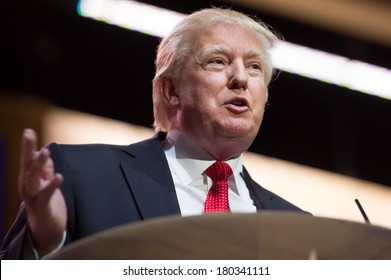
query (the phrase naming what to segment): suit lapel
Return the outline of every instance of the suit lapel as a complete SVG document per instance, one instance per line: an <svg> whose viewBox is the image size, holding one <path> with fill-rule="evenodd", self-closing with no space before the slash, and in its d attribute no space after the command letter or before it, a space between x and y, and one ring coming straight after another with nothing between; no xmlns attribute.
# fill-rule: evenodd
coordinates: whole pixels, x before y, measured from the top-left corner
<svg viewBox="0 0 391 280"><path fill-rule="evenodd" d="M158 134L153 138L127 147L123 150L131 157L121 162L121 167L124 173L141 215L143 219L151 218L160 216L169 215L180 214L180 210L173 181L165 155L161 145L162 134Z"/></svg>
<svg viewBox="0 0 391 280"><path fill-rule="evenodd" d="M254 181L252 179L249 174L245 168L243 168L243 178L249 190L251 198L253 199L254 203L258 210L274 210L297 211L303 211L303 210L294 205L270 191L265 189L259 185Z"/></svg>
<svg viewBox="0 0 391 280"><path fill-rule="evenodd" d="M260 189L258 185L253 181L245 167L243 167L243 172L241 175L245 182L250 194L251 199L254 201L254 205L255 205L258 211L264 209L265 209L264 202L261 200L264 199L264 198L260 192L259 189Z"/></svg>
<svg viewBox="0 0 391 280"><path fill-rule="evenodd" d="M159 133L154 138L135 144L128 146L123 151L128 154L126 159L121 162L121 166L140 213L142 219L168 215L180 215L180 209L174 185L167 161L163 150L161 141L165 139L165 133ZM257 210L286 210L303 211L271 192L263 188L254 181L252 179L245 168L243 170L243 177Z"/></svg>

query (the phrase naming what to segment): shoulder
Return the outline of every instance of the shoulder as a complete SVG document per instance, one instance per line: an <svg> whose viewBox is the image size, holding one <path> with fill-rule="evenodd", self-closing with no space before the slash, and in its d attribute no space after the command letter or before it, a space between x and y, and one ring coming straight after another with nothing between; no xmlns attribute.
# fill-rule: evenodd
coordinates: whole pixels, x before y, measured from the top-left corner
<svg viewBox="0 0 391 280"><path fill-rule="evenodd" d="M56 170L73 169L71 170L79 169L83 170L88 169L107 168L104 166L118 166L118 164L126 160L137 157L151 159L163 159L164 155L164 151L160 142L164 140L164 136L159 133L154 136L154 137L135 143L128 145L98 144L63 144L51 143L47 146L50 151L53 160L55 164Z"/></svg>
<svg viewBox="0 0 391 280"><path fill-rule="evenodd" d="M161 143L165 138L165 134L161 133L157 133L156 135L148 139L138 142L127 145L104 144L100 143L82 144L59 144L54 142L47 145L47 147L50 151L52 155L64 156L81 158L84 157L92 158L97 157L101 158L102 157L115 154L121 155L122 154L137 154L145 150L149 150L152 148L158 149L161 148Z"/></svg>

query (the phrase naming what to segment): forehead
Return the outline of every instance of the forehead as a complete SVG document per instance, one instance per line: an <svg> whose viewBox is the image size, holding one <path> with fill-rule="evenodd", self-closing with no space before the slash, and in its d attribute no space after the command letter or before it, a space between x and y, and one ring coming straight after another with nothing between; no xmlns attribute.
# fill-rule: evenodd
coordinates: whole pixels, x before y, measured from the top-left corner
<svg viewBox="0 0 391 280"><path fill-rule="evenodd" d="M229 23L214 23L203 30L198 39L193 49L195 53L214 52L239 52L243 54L261 55L261 46L259 41L253 32L237 24Z"/></svg>

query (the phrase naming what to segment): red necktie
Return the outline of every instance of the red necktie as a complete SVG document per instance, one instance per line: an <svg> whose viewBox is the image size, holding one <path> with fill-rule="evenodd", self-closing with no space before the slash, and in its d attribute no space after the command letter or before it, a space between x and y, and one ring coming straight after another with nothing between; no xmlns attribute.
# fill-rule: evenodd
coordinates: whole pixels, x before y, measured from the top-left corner
<svg viewBox="0 0 391 280"><path fill-rule="evenodd" d="M227 179L232 175L232 170L228 164L220 161L217 161L209 167L205 172L207 176L211 178L213 183L208 193L205 204L204 209L204 213L230 212L228 197L228 183Z"/></svg>

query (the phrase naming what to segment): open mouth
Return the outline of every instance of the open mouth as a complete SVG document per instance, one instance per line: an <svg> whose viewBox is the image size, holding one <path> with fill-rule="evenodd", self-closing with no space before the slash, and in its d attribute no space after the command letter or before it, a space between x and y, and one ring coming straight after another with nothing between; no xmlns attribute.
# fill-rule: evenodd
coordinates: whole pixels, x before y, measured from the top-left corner
<svg viewBox="0 0 391 280"><path fill-rule="evenodd" d="M229 110L234 113L241 113L245 112L249 110L249 106L248 102L245 98L239 97L235 97L237 98L234 98L225 103L225 107Z"/></svg>

